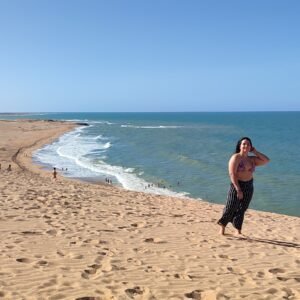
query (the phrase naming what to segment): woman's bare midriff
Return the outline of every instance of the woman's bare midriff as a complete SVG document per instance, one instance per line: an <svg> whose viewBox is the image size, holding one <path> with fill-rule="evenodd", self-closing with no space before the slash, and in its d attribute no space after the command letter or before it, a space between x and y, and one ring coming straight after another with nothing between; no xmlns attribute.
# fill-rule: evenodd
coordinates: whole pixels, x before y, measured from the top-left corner
<svg viewBox="0 0 300 300"><path fill-rule="evenodd" d="M243 172L238 172L236 173L237 177L238 180L241 181L248 181L252 179L253 177L253 173L251 172L245 171Z"/></svg>

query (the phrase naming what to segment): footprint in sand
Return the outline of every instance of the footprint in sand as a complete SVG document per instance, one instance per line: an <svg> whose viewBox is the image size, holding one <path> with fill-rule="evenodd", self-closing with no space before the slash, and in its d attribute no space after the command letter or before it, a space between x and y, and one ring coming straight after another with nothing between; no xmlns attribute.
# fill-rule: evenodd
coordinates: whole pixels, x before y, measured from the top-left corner
<svg viewBox="0 0 300 300"><path fill-rule="evenodd" d="M48 261L44 260L41 260L37 262L36 265L37 266L39 266L43 267L48 265L49 264Z"/></svg>
<svg viewBox="0 0 300 300"><path fill-rule="evenodd" d="M293 279L297 282L299 282L300 284L300 277L294 277Z"/></svg>
<svg viewBox="0 0 300 300"><path fill-rule="evenodd" d="M75 299L76 300L99 300L103 299L99 297L85 296L84 297L80 297Z"/></svg>
<svg viewBox="0 0 300 300"><path fill-rule="evenodd" d="M185 274L181 274L178 273L174 274L174 278L178 279L191 280L193 279L193 277L189 275Z"/></svg>
<svg viewBox="0 0 300 300"><path fill-rule="evenodd" d="M127 262L135 266L139 266L143 265L143 262L140 260L136 258L129 258L128 257Z"/></svg>
<svg viewBox="0 0 300 300"><path fill-rule="evenodd" d="M270 294L275 294L279 291L278 290L274 288L271 288L266 291L266 292Z"/></svg>
<svg viewBox="0 0 300 300"><path fill-rule="evenodd" d="M8 245L4 247L8 248L6 249L12 249L16 247L12 245Z"/></svg>
<svg viewBox="0 0 300 300"><path fill-rule="evenodd" d="M279 277L275 277L279 280L282 281L286 281L290 279L291 278L287 278L278 276Z"/></svg>
<svg viewBox="0 0 300 300"><path fill-rule="evenodd" d="M90 275L92 275L96 274L96 270L94 269L88 269L84 270L82 274L81 273L82 278L89 279L90 279Z"/></svg>
<svg viewBox="0 0 300 300"><path fill-rule="evenodd" d="M63 257L66 255L61 251L59 249L56 253L58 256Z"/></svg>
<svg viewBox="0 0 300 300"><path fill-rule="evenodd" d="M209 290L203 291L199 290L195 290L190 293L186 293L185 296L190 299L198 300L203 299L223 299L225 300L230 299L230 298L223 294L218 293L218 294L213 290Z"/></svg>
<svg viewBox="0 0 300 300"><path fill-rule="evenodd" d="M99 264L93 264L88 266L88 269L85 269L82 273L81 275L83 277L81 278L90 279L91 274L92 275L94 275L98 272L96 271L101 268L101 265Z"/></svg>
<svg viewBox="0 0 300 300"><path fill-rule="evenodd" d="M57 231L53 229L49 230L48 231L47 229L46 234L48 234L52 236L56 236L57 235Z"/></svg>
<svg viewBox="0 0 300 300"><path fill-rule="evenodd" d="M190 299L200 300L201 298L201 292L203 291L199 290L195 290L189 293L186 293L185 296Z"/></svg>
<svg viewBox="0 0 300 300"><path fill-rule="evenodd" d="M260 278L264 278L265 277L265 273L261 271L260 271L256 273L256 277Z"/></svg>
<svg viewBox="0 0 300 300"><path fill-rule="evenodd" d="M125 292L132 300L135 296L139 295L142 295L144 293L142 289L138 286L135 286L137 287L126 289Z"/></svg>
<svg viewBox="0 0 300 300"><path fill-rule="evenodd" d="M140 228L145 227L146 223L144 222L140 222L142 223L132 223L131 226L135 228Z"/></svg>
<svg viewBox="0 0 300 300"><path fill-rule="evenodd" d="M26 258L17 258L16 261L18 262L25 263L29 263L32 261L30 259Z"/></svg>
<svg viewBox="0 0 300 300"><path fill-rule="evenodd" d="M21 233L25 235L40 235L43 233L36 231L22 231Z"/></svg>
<svg viewBox="0 0 300 300"><path fill-rule="evenodd" d="M159 238L147 238L143 241L147 243L153 243L158 244L167 243Z"/></svg>
<svg viewBox="0 0 300 300"><path fill-rule="evenodd" d="M227 259L233 261L237 261L237 259L229 257L230 256L223 254L218 255L218 257L222 259Z"/></svg>
<svg viewBox="0 0 300 300"><path fill-rule="evenodd" d="M273 274L281 273L285 273L285 270L280 268L271 268L273 269L269 269L268 271Z"/></svg>
<svg viewBox="0 0 300 300"><path fill-rule="evenodd" d="M239 275L243 275L247 273L247 270L240 268L236 268L228 267L226 268L230 273Z"/></svg>
<svg viewBox="0 0 300 300"><path fill-rule="evenodd" d="M286 293L286 295L287 293L286 298L288 298L295 295L292 289L288 288L282 288L282 291Z"/></svg>
<svg viewBox="0 0 300 300"><path fill-rule="evenodd" d="M227 244L220 244L219 247L227 248L232 246L233 245Z"/></svg>

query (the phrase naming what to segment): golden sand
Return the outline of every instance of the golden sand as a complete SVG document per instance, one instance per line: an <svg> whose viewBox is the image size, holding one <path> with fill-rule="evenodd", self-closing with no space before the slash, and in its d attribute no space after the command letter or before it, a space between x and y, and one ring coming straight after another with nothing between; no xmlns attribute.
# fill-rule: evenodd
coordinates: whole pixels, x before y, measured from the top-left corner
<svg viewBox="0 0 300 300"><path fill-rule="evenodd" d="M222 206L197 200L172 198L129 191L108 185L96 185L63 178L58 173L58 179L54 181L52 174L32 164L31 157L32 151L53 140L65 132L71 130L75 125L63 122L25 121L0 121L0 237L1 241L0 280L0 298L7 299L163 299L300 299L300 218L251 210L247 211L243 231L245 236L235 237L233 228L229 225L225 236L219 236L216 221L221 216ZM6 170L10 163L13 171Z"/></svg>

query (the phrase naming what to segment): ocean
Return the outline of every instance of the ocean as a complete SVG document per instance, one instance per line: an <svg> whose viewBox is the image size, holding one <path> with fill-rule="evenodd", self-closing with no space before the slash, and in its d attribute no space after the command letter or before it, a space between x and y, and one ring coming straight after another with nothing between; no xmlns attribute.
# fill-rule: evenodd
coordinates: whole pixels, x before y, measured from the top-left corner
<svg viewBox="0 0 300 300"><path fill-rule="evenodd" d="M34 162L48 168L57 167L60 173L68 177L91 181L97 180L105 182L108 178L114 184L126 189L181 197L186 196L224 205L230 181L228 175L228 160L234 151L237 140L243 136L249 136L257 150L267 155L271 160L269 164L256 168L254 175L255 192L249 208L253 209L296 216L300 216L300 112L199 112L195 113L53 113L1 115L1 119L14 119L21 118L63 120L77 122L86 122L90 126L78 126L75 130L64 135L54 142L36 151L33 156Z"/></svg>

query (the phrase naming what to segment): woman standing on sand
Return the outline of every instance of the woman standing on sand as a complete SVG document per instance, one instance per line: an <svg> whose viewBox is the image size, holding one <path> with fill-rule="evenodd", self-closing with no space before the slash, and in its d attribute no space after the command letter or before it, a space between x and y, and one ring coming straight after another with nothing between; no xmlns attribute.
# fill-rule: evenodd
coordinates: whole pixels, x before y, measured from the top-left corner
<svg viewBox="0 0 300 300"><path fill-rule="evenodd" d="M245 213L251 201L253 193L253 175L256 166L262 166L269 162L269 158L265 155L257 151L252 145L251 139L247 137L242 137L237 143L235 152L231 157L229 161L229 174L231 182L227 197L227 201L221 219L217 222L221 227L220 232L223 236L225 233L225 228L228 223L231 222L237 231L238 234L241 234L241 231ZM253 156L249 156L249 152L253 153Z"/></svg>

